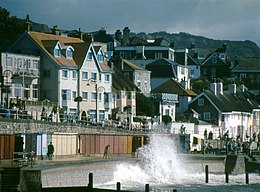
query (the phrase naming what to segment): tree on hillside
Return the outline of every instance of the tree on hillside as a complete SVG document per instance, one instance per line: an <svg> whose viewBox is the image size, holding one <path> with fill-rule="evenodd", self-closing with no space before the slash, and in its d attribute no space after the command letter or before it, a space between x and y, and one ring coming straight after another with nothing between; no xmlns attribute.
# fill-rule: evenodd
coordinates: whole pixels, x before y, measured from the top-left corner
<svg viewBox="0 0 260 192"><path fill-rule="evenodd" d="M199 94L200 93L205 89L205 90L209 90L210 84L210 82L205 78L200 78L198 79L192 80L191 83L192 89L195 93Z"/></svg>
<svg viewBox="0 0 260 192"><path fill-rule="evenodd" d="M14 42L16 38L24 32L25 26L25 21L13 16L11 17L10 18L10 13L4 8L0 7L0 52L2 51L6 51L7 48Z"/></svg>
<svg viewBox="0 0 260 192"><path fill-rule="evenodd" d="M136 96L136 111L137 115L144 115L152 117L155 115L155 105L151 98L149 97L144 96L142 93L137 93Z"/></svg>

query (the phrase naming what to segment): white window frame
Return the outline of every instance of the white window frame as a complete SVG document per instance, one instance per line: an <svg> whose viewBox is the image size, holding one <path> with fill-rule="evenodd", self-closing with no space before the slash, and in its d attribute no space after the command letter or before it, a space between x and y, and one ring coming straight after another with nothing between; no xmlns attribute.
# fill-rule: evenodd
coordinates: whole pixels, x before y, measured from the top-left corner
<svg viewBox="0 0 260 192"><path fill-rule="evenodd" d="M82 80L88 80L88 72L82 72Z"/></svg>
<svg viewBox="0 0 260 192"><path fill-rule="evenodd" d="M198 106L204 106L205 100L204 102L204 98L199 98L198 101Z"/></svg>
<svg viewBox="0 0 260 192"><path fill-rule="evenodd" d="M67 70L62 70L62 78L64 79L68 79L69 77L69 71Z"/></svg>
<svg viewBox="0 0 260 192"><path fill-rule="evenodd" d="M204 112L203 114L204 120L211 120L211 113L209 112Z"/></svg>
<svg viewBox="0 0 260 192"><path fill-rule="evenodd" d="M72 78L73 80L77 79L77 71L73 70L72 73Z"/></svg>
<svg viewBox="0 0 260 192"><path fill-rule="evenodd" d="M82 100L86 101L87 99L88 101L88 92L82 92Z"/></svg>

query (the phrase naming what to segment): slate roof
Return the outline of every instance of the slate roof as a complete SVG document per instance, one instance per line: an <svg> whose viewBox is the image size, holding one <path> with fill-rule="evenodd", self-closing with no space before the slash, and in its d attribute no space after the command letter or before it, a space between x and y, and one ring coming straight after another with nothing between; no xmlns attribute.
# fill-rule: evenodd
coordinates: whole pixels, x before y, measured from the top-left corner
<svg viewBox="0 0 260 192"><path fill-rule="evenodd" d="M243 112L252 112L253 109L260 109L260 107L251 97L248 92L238 92L235 94L228 93L224 92L224 94L214 94L210 91L205 89L203 93L209 98L211 102L215 104L218 109L223 112L230 112L234 111Z"/></svg>
<svg viewBox="0 0 260 192"><path fill-rule="evenodd" d="M251 58L245 58L241 59L241 60L238 65L235 66L232 70L233 72L244 71L250 71L259 72L260 70L260 57L253 57Z"/></svg>
<svg viewBox="0 0 260 192"><path fill-rule="evenodd" d="M150 92L155 93L163 93L178 94L180 96L189 96L194 97L198 95L190 89L184 89L179 82L178 82L172 78L155 88Z"/></svg>
<svg viewBox="0 0 260 192"><path fill-rule="evenodd" d="M113 91L120 90L124 90L124 89L128 91L132 91L134 90L138 91L138 90L140 91L138 87L130 80L126 77L124 75L120 70L115 67L113 67L114 73L112 73L112 79L113 79L112 83L112 87Z"/></svg>
<svg viewBox="0 0 260 192"><path fill-rule="evenodd" d="M123 60L124 64L125 64L130 68L133 70L138 70L147 71L147 70L136 64L131 62L132 61L127 60Z"/></svg>
<svg viewBox="0 0 260 192"><path fill-rule="evenodd" d="M146 65L146 69L150 71L151 71L151 76L152 78L161 77L168 78L166 77L173 78L177 78L176 71L175 73L174 67L179 65L179 64L171 60L167 59L158 59L160 60L155 60L155 61L150 63Z"/></svg>

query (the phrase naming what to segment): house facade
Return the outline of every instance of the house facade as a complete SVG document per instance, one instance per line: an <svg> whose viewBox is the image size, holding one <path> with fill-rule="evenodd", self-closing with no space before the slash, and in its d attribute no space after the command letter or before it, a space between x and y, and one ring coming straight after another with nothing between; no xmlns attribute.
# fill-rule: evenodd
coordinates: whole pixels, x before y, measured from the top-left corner
<svg viewBox="0 0 260 192"><path fill-rule="evenodd" d="M156 60L146 65L146 69L150 71L151 71L151 88L153 89L165 82L173 78L180 83L181 82L185 83L185 88L189 88L190 86L190 82L188 76L188 70L187 66L183 65L181 65L171 60L167 59L159 59L161 60Z"/></svg>
<svg viewBox="0 0 260 192"><path fill-rule="evenodd" d="M112 64L124 74L124 76L134 83L138 88L144 95L149 96L151 89L151 82L150 78L151 72L134 63L129 60L122 59L118 58L113 58L111 61Z"/></svg>
<svg viewBox="0 0 260 192"><path fill-rule="evenodd" d="M208 78L208 79L217 78L229 77L230 75L230 66L228 58L226 51L226 44L223 44L222 47L223 48L219 48L213 52L208 55L202 63L201 66L201 75L202 75Z"/></svg>
<svg viewBox="0 0 260 192"><path fill-rule="evenodd" d="M112 95L111 91L112 81L112 70L101 60L103 52L100 50L96 53L93 42L83 42L80 38L76 38L51 34L47 34L35 32L25 32L11 47L8 51L15 53L30 54L40 58L40 82L39 91L40 89L39 99L42 100L46 99L48 100L57 102L60 109L62 109L65 114L89 116L93 121L101 121L107 118L111 115L111 104L104 104L107 103L112 102ZM81 96L81 99L77 103L74 99Z"/></svg>
<svg viewBox="0 0 260 192"><path fill-rule="evenodd" d="M205 90L195 98L189 103L189 108L195 111L199 114L199 119L219 126L222 135L228 131L229 133L229 137L235 138L239 135L243 141L246 140L246 136L247 134L252 136L255 132L259 132L260 122L260 107L250 96L248 92L243 89L239 90L235 84L230 84L228 91L223 92L223 87L222 83L211 83L210 90Z"/></svg>
<svg viewBox="0 0 260 192"><path fill-rule="evenodd" d="M27 99L25 100L35 101L39 100L39 94L40 80L39 82L40 74L40 57L31 55L20 54L16 54L7 52L1 54L1 72L2 76L1 87L1 104L7 108L11 107L10 106L10 99L16 99L17 97L23 99L21 100Z"/></svg>

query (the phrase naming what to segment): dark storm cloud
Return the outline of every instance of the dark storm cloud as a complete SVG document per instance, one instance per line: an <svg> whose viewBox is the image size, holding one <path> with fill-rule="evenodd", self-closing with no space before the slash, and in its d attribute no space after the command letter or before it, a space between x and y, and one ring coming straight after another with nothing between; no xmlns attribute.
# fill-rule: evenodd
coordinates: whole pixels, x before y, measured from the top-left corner
<svg viewBox="0 0 260 192"><path fill-rule="evenodd" d="M109 33L113 33L118 29L123 29L126 25L134 32L145 32L166 31L170 33L174 33L185 32L196 35L200 35L211 38L217 39L240 40L251 40L260 45L260 16L259 12L260 0L166 0L0 0L0 5L9 10L11 14L20 18L25 18L26 14L29 14L32 21L46 24L50 26L57 25L61 28L66 29L76 29L80 27L85 31L92 31L100 29L102 27L106 27Z"/></svg>

